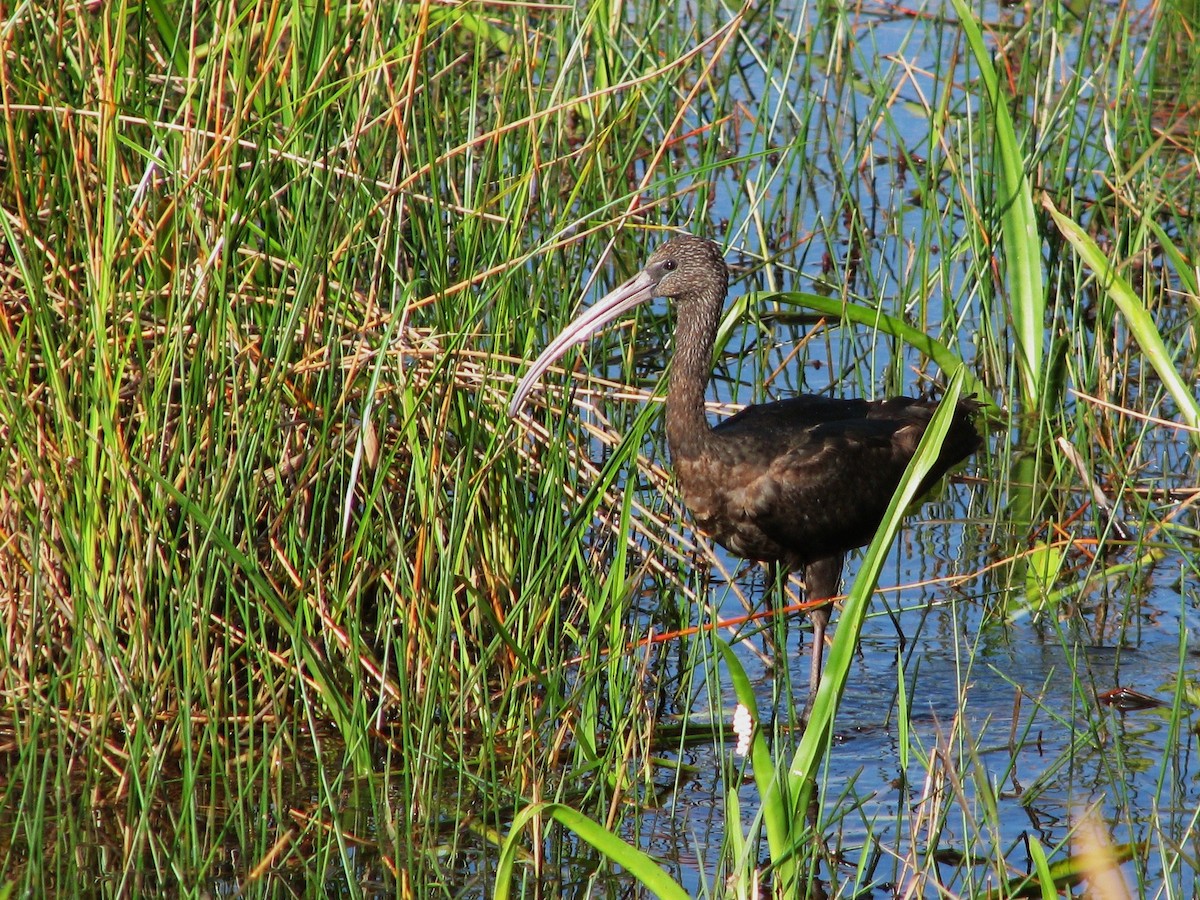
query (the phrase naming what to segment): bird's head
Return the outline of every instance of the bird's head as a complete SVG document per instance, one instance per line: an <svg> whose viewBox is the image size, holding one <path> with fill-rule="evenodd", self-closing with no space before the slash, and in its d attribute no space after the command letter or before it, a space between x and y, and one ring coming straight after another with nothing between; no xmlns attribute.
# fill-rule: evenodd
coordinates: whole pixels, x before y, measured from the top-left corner
<svg viewBox="0 0 1200 900"><path fill-rule="evenodd" d="M609 322L655 297L671 298L678 303L701 303L706 304L705 319L714 323L728 286L728 270L719 247L711 241L690 235L679 235L668 240L653 253L642 270L585 310L552 341L525 374L513 395L509 409L510 416L518 412L530 390L546 369L572 346L587 340Z"/></svg>
<svg viewBox="0 0 1200 900"><path fill-rule="evenodd" d="M711 241L690 235L680 235L668 240L652 254L641 273L626 284L641 278L653 285L651 296L679 299L697 295L718 293L722 299L728 290L728 269L719 246Z"/></svg>

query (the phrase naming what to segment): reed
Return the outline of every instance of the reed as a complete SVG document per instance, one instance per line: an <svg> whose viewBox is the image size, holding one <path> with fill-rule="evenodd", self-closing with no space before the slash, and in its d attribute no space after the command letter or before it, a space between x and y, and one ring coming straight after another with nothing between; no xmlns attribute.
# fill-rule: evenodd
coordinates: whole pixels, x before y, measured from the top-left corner
<svg viewBox="0 0 1200 900"><path fill-rule="evenodd" d="M860 7L831 3L213 4L19 5L3 14L0 329L0 893L456 896L625 895L633 878L661 896L747 897L821 881L831 892L1012 896L1118 872L1134 890L1190 888L1193 686L1187 664L1197 578L1195 344L1200 71L1190 35L1200 23L1191 0L1145 8ZM623 277L671 227L723 240L736 278L717 353L713 412L801 391L870 396L963 387L993 405L991 449L920 513L851 568L818 727L801 734L800 617L765 614L764 579L693 534L672 485L655 388L671 323L652 309L549 379L519 422L504 413L515 377L584 298ZM1165 708L1121 715L1096 699L1118 684L1169 699ZM730 720L739 700L755 713L750 756L734 756ZM885 760L860 749L883 733Z"/></svg>

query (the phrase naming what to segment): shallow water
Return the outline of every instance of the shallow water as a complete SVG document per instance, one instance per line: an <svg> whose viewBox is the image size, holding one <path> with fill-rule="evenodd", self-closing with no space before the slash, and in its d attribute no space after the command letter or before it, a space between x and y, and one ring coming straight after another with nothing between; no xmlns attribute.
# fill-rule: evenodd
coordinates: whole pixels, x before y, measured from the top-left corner
<svg viewBox="0 0 1200 900"><path fill-rule="evenodd" d="M1195 757L1194 716L1184 713L1182 730L1169 728L1176 684L1200 679L1200 657L1181 650L1180 631L1188 602L1177 591L1169 559L1149 573L1134 597L1129 584L1111 585L1107 597L1087 597L1077 612L1000 619L987 613L987 599L967 589L950 596L935 589L910 588L875 600L890 607L906 640L902 670L910 703L909 746L915 757L942 752L947 780L939 785L925 784L930 767L912 759L906 772L901 761L897 656L901 643L891 617L882 611L869 619L838 715L823 782L829 810L841 818L824 829L832 848L843 855L843 869L824 878L834 882L848 878L864 857L875 860L870 884L884 897L906 872L890 855L923 852L1003 855L1010 865L1008 877L1030 870L1025 838L1032 836L1049 849L1064 845L1083 808L1095 805L1115 843L1150 840L1157 853L1186 835L1200 801L1200 765ZM732 748L710 745L694 749L688 761L701 774L673 799L671 832L680 837L679 876L694 891L712 878L696 861L716 858L725 825L712 816L725 805L722 760ZM933 569L922 533L961 533L958 527L918 524L909 528L896 556L898 583L916 583ZM1148 887L1170 880L1185 896L1194 892L1195 874L1191 867L1151 854L1139 881ZM1116 687L1132 688L1169 706L1123 713L1092 698ZM762 711L774 708L778 676L743 653ZM955 891L997 885L995 869L964 872L944 864L945 887ZM979 784L988 784L997 806L1000 834L980 833ZM791 626L791 677L803 698L807 645L797 648L798 626ZM739 790L745 830L755 811L756 789L750 782ZM922 818L933 807L945 813L935 827ZM1132 862L1125 867L1130 886L1139 882ZM935 805L928 800L927 791L947 791ZM1076 677L1088 688L1087 703L1074 685ZM732 617L741 610L736 602L721 612ZM726 710L735 704L731 694L723 698ZM655 839L662 854L661 822Z"/></svg>
<svg viewBox="0 0 1200 900"><path fill-rule="evenodd" d="M821 882L837 886L865 859L869 874L860 881L881 897L906 880L906 855L975 853L979 866L943 864L944 888L958 893L996 886L1031 869L1028 839L1037 839L1054 859L1068 854L1072 831L1085 809L1094 807L1113 843L1148 841L1149 851L1122 868L1135 891L1170 885L1180 896L1197 890L1193 863L1200 848L1188 843L1200 807L1200 764L1196 760L1196 722L1187 700L1174 728L1172 706L1181 687L1195 697L1200 669L1196 586L1184 558L1169 550L1154 563L1132 566L1130 572L1093 578L1088 551L1071 551L1068 567L1044 590L1016 565L990 566L1044 537L1034 523L1010 521L1017 488L1000 482L1012 473L1007 441L1020 453L1018 433L993 435L988 461L965 470L984 473L984 481L962 480L914 515L895 544L834 727L823 783L827 812L840 816L822 830L843 863L836 872L823 871ZM918 175L900 163L899 146L916 154L929 142L928 120L896 114L899 133L880 134L865 125L874 96L833 84L812 67L794 74L790 91L810 90L829 99L816 109L804 142L783 151L784 162L740 175L755 181L759 195L785 197L766 219L774 246L796 246L732 288L814 290L827 283L823 258L843 259L856 239L822 198L842 195L833 185L840 178L859 186L857 211L869 235L860 273L849 292L901 314L921 290L931 311L943 311L924 322L931 334L971 297L971 265L952 260L938 277L909 279L911 238L931 226L945 228L936 210L909 201ZM798 392L877 395L929 387L867 336L840 329L789 357L808 332L806 325L746 323L709 397L724 401L774 399ZM694 894L711 885L727 823L722 822L730 746L690 747L682 759L697 770L677 789L667 807L647 814L635 839L645 849L672 862L676 876ZM896 85L916 111L920 95L935 96L940 79L966 80L963 70L938 71L948 43L958 40L951 22L865 17L854 31L862 58L898 60ZM1145 488L1186 487L1197 482L1194 456L1182 435L1159 428L1139 447L1131 466ZM780 689L780 676L751 652L741 652L762 709L786 719L789 703L802 702L808 662L799 624L792 622L787 647L792 696ZM733 218L729 259L746 247L751 268L762 238L754 222ZM738 153L786 146L795 135L746 128L738 135ZM943 338L971 364L977 334L987 323L966 319ZM1166 705L1125 712L1098 699L1113 689L1133 689ZM745 207L731 200L744 186L736 171L719 173L714 217ZM804 153L830 181L798 184L786 153ZM736 617L745 611L723 584L709 590L716 617ZM717 705L702 691L684 715L705 716L714 704L730 715L735 701L727 686ZM745 834L757 809L752 781L740 787L741 826ZM1063 532L1093 538L1104 529L1090 511ZM909 701L908 746L902 747L898 697L901 678ZM987 22L1022 25L1013 8L983 10ZM750 109L767 87L752 80L737 87ZM1065 30L1063 57L1077 59L1080 34ZM989 833L981 803L996 803L999 833ZM1186 310L1163 312L1163 329L1187 322ZM1075 510L1087 505L1083 484L1061 506ZM743 590L762 601L753 573L740 580ZM1135 562L1135 550L1124 550L1106 562ZM943 577L986 573L952 586ZM963 203L938 189L931 195L947 204ZM918 758L941 753L941 763L931 766ZM944 776L940 784L925 783L931 770ZM998 873L995 860L1004 858L1008 872ZM1191 512L1180 523L1196 527Z"/></svg>

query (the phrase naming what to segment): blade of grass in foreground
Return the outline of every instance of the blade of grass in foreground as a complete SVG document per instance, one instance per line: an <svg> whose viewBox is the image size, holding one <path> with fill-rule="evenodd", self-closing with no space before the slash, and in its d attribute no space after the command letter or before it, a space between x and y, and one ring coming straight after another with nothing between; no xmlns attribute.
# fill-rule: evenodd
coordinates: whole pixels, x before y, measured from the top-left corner
<svg viewBox="0 0 1200 900"><path fill-rule="evenodd" d="M645 887L659 897L668 900L688 900L688 893L672 879L653 858L627 843L621 838L578 811L559 803L541 803L526 807L514 818L511 830L502 847L498 862L494 897L498 900L506 900L511 893L514 863L519 850L518 839L525 827L538 815L548 816L556 820L632 875Z"/></svg>
<svg viewBox="0 0 1200 900"><path fill-rule="evenodd" d="M1088 266L1094 271L1102 286L1120 310L1141 351L1149 361L1176 403L1185 422L1193 428L1200 427L1200 407L1190 387L1180 374L1173 361L1150 314L1129 283L1121 277L1101 250L1083 228L1058 210L1048 197L1043 199L1043 205L1050 214L1059 230ZM1200 440L1193 434L1193 442Z"/></svg>
<svg viewBox="0 0 1200 900"><path fill-rule="evenodd" d="M751 292L739 298L730 308L723 321L718 340L719 347L737 323L744 320L745 312L754 304L769 300L796 306L828 316L873 328L882 333L898 338L929 358L949 377L959 373L963 381L963 390L968 394L974 394L980 402L995 407L990 391L964 364L961 358L944 344L899 318L869 307L848 304L839 298L822 296L806 292L783 292L779 293Z"/></svg>
<svg viewBox="0 0 1200 900"><path fill-rule="evenodd" d="M965 0L953 0L954 6L980 72L995 126L996 151L1003 193L998 199L1000 212L1010 313L1017 343L1025 402L1029 409L1038 409L1042 385L1045 303L1040 240L1030 185L1024 169L1024 161L1005 99L1000 96L999 81L974 13Z"/></svg>
<svg viewBox="0 0 1200 900"><path fill-rule="evenodd" d="M754 729L749 750L752 771L759 793L761 814L766 833L774 881L784 891L799 891L798 876L802 855L796 852L804 833L803 820L790 814L789 784L782 769L771 756L767 740L760 725L761 721L752 684L732 647L717 638L715 642L722 655L738 701L748 712ZM728 828L730 833L737 833L737 825ZM800 827L793 833L793 823Z"/></svg>
<svg viewBox="0 0 1200 900"><path fill-rule="evenodd" d="M893 496L883 520L868 549L837 623L836 631L806 729L792 762L789 777L792 796L798 799L793 811L797 822L806 812L813 787L815 773L822 761L831 736L834 717L847 680L872 594L894 538L901 526L908 508L916 498L920 483L934 466L962 392L963 373L960 369L950 380L947 390Z"/></svg>

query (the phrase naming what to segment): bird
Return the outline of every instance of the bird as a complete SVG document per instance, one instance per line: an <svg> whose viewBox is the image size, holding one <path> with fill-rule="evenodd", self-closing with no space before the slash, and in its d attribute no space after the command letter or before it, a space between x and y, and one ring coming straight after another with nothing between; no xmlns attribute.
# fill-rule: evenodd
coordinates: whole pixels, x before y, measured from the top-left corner
<svg viewBox="0 0 1200 900"><path fill-rule="evenodd" d="M902 396L879 400L804 395L748 406L712 427L704 406L719 320L729 290L729 271L718 244L694 235L682 234L669 238L651 254L642 270L584 311L555 337L524 375L510 400L509 415L515 418L541 375L572 346L589 340L601 327L655 297L672 301L676 319L665 407L667 445L678 486L697 530L739 557L776 567L777 571L802 573L812 629L807 717L819 685L832 600L838 593L846 553L869 543L880 525L891 498L937 407L937 401ZM982 445L974 419L982 404L970 397L959 400L935 464L919 488L922 494Z"/></svg>

